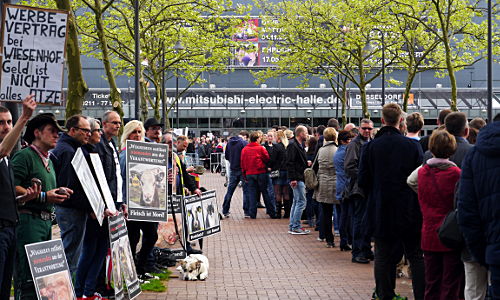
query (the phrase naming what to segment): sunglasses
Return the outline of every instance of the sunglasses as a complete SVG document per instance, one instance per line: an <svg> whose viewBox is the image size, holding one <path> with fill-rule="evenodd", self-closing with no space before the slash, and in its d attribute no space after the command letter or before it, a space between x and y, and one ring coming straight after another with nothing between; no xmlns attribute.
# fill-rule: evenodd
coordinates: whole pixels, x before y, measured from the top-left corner
<svg viewBox="0 0 500 300"><path fill-rule="evenodd" d="M374 129L373 128L367 127L361 127L362 130L366 130L370 131Z"/></svg>

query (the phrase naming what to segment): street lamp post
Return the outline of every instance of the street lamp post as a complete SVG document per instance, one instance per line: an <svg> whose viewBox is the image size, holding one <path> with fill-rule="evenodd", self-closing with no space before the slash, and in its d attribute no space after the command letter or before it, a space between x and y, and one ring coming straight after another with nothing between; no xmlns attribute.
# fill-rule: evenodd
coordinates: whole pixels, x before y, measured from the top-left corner
<svg viewBox="0 0 500 300"><path fill-rule="evenodd" d="M139 83L140 77L141 68L140 61L140 48L139 41L140 43L139 34L139 0L134 0L134 30L135 52L135 119L139 121L140 98L140 81Z"/></svg>
<svg viewBox="0 0 500 300"><path fill-rule="evenodd" d="M179 121L179 113L180 115L179 106L179 83L178 70L178 66L176 69L176 111L177 109L176 118L176 128L178 129L180 128ZM180 51L184 50L184 47L178 40L174 46L174 50L176 53L177 55Z"/></svg>

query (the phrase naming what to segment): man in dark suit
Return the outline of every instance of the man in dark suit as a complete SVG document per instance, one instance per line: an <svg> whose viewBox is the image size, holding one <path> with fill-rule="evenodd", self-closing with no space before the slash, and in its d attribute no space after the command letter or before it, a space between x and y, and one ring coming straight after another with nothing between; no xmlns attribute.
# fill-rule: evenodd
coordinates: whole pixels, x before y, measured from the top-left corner
<svg viewBox="0 0 500 300"><path fill-rule="evenodd" d="M383 300L393 299L396 295L394 291L396 276L396 266L404 253L412 267L412 279L414 295L417 300L423 299L425 288L423 254L420 248L420 232L422 221L417 196L409 187L406 182L407 178L422 162L422 151L417 141L405 137L398 129L400 124L403 120L403 113L399 105L394 103L384 105L382 112L382 122L385 126L380 129L374 140L363 145L360 159L358 180L359 186L363 188L368 198L366 217L367 227L372 231L372 235L375 239L375 264L374 268L377 296Z"/></svg>

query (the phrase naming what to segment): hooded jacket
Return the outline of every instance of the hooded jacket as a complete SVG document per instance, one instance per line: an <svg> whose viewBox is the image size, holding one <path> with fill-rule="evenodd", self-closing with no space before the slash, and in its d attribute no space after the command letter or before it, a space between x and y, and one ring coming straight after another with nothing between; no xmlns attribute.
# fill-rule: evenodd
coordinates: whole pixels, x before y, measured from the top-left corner
<svg viewBox="0 0 500 300"><path fill-rule="evenodd" d="M500 265L500 122L497 121L484 127L479 133L475 147L471 148L462 162L462 171L460 181L459 195L457 203L458 211L458 222L465 239L466 245L474 259L480 263L492 265Z"/></svg>
<svg viewBox="0 0 500 300"><path fill-rule="evenodd" d="M245 141L241 138L242 137L236 136L231 138L230 138L226 147L225 158L227 160L230 162L230 169L236 171L242 170L241 169L240 162L242 149L249 143Z"/></svg>

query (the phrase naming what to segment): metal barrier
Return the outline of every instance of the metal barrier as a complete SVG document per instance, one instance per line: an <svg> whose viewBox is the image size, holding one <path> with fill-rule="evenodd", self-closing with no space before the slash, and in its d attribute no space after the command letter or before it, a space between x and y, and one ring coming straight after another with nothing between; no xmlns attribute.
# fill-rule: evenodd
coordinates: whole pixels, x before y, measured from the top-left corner
<svg viewBox="0 0 500 300"><path fill-rule="evenodd" d="M223 160L223 153L211 153L210 158L210 170L213 174L213 172L217 172L217 173L222 171L222 165L225 164Z"/></svg>
<svg viewBox="0 0 500 300"><path fill-rule="evenodd" d="M197 153L186 153L185 156L185 162L186 166L196 166L200 165L200 161L199 157Z"/></svg>

